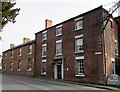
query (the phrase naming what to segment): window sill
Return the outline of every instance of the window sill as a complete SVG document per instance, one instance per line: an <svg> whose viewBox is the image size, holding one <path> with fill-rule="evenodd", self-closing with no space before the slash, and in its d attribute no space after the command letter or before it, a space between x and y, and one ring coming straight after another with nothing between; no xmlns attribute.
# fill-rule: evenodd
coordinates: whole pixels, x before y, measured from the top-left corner
<svg viewBox="0 0 120 92"><path fill-rule="evenodd" d="M81 75L74 75L77 77L85 77L85 75L83 74L79 74Z"/></svg>
<svg viewBox="0 0 120 92"><path fill-rule="evenodd" d="M41 75L47 75L46 72L45 73L41 73Z"/></svg>
<svg viewBox="0 0 120 92"><path fill-rule="evenodd" d="M82 26L81 28L75 29L75 31L82 30L83 28Z"/></svg>
<svg viewBox="0 0 120 92"><path fill-rule="evenodd" d="M22 70L18 69L18 73L19 72Z"/></svg>
<svg viewBox="0 0 120 92"><path fill-rule="evenodd" d="M31 72L33 70L29 69L28 68L27 72Z"/></svg>
<svg viewBox="0 0 120 92"><path fill-rule="evenodd" d="M32 53L28 53L28 55L32 55Z"/></svg>
<svg viewBox="0 0 120 92"><path fill-rule="evenodd" d="M18 55L18 57L21 57L23 55Z"/></svg>
<svg viewBox="0 0 120 92"><path fill-rule="evenodd" d="M84 53L84 51L79 51L81 52L75 52L76 54L79 53Z"/></svg>
<svg viewBox="0 0 120 92"><path fill-rule="evenodd" d="M42 41L46 41L48 39L42 39Z"/></svg>
<svg viewBox="0 0 120 92"><path fill-rule="evenodd" d="M118 54L115 55L118 56Z"/></svg>
<svg viewBox="0 0 120 92"><path fill-rule="evenodd" d="M42 58L48 57L46 56L42 56Z"/></svg>
<svg viewBox="0 0 120 92"><path fill-rule="evenodd" d="M62 52L61 54L56 54L56 56L62 56Z"/></svg>
<svg viewBox="0 0 120 92"><path fill-rule="evenodd" d="M12 57L14 56L10 57L10 58L14 58Z"/></svg>
<svg viewBox="0 0 120 92"><path fill-rule="evenodd" d="M56 37L62 36L62 34L58 34L60 35L56 35Z"/></svg>

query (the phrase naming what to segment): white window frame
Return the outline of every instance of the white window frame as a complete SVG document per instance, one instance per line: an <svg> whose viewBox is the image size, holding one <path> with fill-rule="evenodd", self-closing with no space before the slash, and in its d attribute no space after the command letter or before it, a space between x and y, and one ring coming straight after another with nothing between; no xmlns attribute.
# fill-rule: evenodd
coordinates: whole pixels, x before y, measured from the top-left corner
<svg viewBox="0 0 120 92"><path fill-rule="evenodd" d="M32 61L33 59L32 58L28 58L28 65L27 69L28 73L30 71L32 71ZM30 66L31 66L31 67L30 68Z"/></svg>
<svg viewBox="0 0 120 92"><path fill-rule="evenodd" d="M56 27L56 36L61 36L62 34L62 29L61 32L60 34L57 34L59 28L63 29L62 28L62 25L60 25Z"/></svg>
<svg viewBox="0 0 120 92"><path fill-rule="evenodd" d="M118 55L118 43L116 39L115 41L115 51L116 49L115 53L117 57Z"/></svg>
<svg viewBox="0 0 120 92"><path fill-rule="evenodd" d="M75 22L75 30L78 30L83 29L83 17L80 17L74 20ZM82 21L82 26L78 28L77 25L78 20L79 21ZM80 26L80 25L79 24L79 26Z"/></svg>
<svg viewBox="0 0 120 92"><path fill-rule="evenodd" d="M22 56L22 48L20 46L19 51L19 52L18 56Z"/></svg>
<svg viewBox="0 0 120 92"><path fill-rule="evenodd" d="M4 61L4 70L6 70L6 63Z"/></svg>
<svg viewBox="0 0 120 92"><path fill-rule="evenodd" d="M12 49L10 52L10 58L13 58L14 52Z"/></svg>
<svg viewBox="0 0 120 92"><path fill-rule="evenodd" d="M56 56L62 55L62 40L57 40L56 43ZM57 55L57 44L60 43L61 43L61 53L58 53Z"/></svg>
<svg viewBox="0 0 120 92"><path fill-rule="evenodd" d="M77 40L76 39L81 39L85 40L83 38L83 34L75 36L75 48L75 53L83 53L84 51L84 49L80 51L77 51L77 47L76 49L77 45L76 47L77 43L76 42ZM83 42L83 47L84 45L84 41Z"/></svg>
<svg viewBox="0 0 120 92"><path fill-rule="evenodd" d="M7 52L5 52L4 55L4 59L7 59Z"/></svg>
<svg viewBox="0 0 120 92"><path fill-rule="evenodd" d="M31 55L32 54L32 50L33 48L31 43L28 47L28 55ZM29 52L29 50L30 50L30 51Z"/></svg>
<svg viewBox="0 0 120 92"><path fill-rule="evenodd" d="M47 40L47 31L43 31L45 32L42 32L42 41ZM46 36L43 40L43 35L46 34Z"/></svg>
<svg viewBox="0 0 120 92"><path fill-rule="evenodd" d="M13 62L11 60L10 65L10 71L12 71L13 67Z"/></svg>
<svg viewBox="0 0 120 92"><path fill-rule="evenodd" d="M43 70L43 66L41 66L41 75L47 75L47 71L43 72L42 73ZM44 68L46 68L46 64L47 60L42 60L42 64L41 65L45 64L45 67Z"/></svg>
<svg viewBox="0 0 120 92"><path fill-rule="evenodd" d="M43 44L42 47L42 57L47 57L47 44ZM46 55L43 55L43 47L46 47Z"/></svg>
<svg viewBox="0 0 120 92"><path fill-rule="evenodd" d="M86 74L82 73L77 74L78 71L77 70L78 66L77 68L78 64L77 66L78 62L77 60L83 60L83 66L82 66L84 69L84 56L78 56L80 57L75 57L76 63L76 75L74 76L79 77L85 77L85 75ZM83 71L84 71L84 70L83 69Z"/></svg>
<svg viewBox="0 0 120 92"><path fill-rule="evenodd" d="M18 67L19 65L18 70L19 71L21 71L21 60L18 60Z"/></svg>

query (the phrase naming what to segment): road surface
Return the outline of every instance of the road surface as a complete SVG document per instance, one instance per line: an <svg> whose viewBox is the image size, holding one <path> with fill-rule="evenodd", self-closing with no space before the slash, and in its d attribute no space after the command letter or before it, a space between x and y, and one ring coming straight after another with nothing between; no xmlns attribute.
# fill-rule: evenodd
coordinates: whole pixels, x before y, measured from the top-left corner
<svg viewBox="0 0 120 92"><path fill-rule="evenodd" d="M52 81L45 80L34 78L22 76L12 75L3 74L2 77L2 90L47 90L51 91L49 90L54 90L55 92L58 91L62 90L66 90L65 92L67 92L67 90L70 90L69 92L71 92L71 90L74 90L73 92L76 92L78 90L84 90L88 91L86 90L93 92L92 90L96 90L95 92L98 90L101 92L102 91L106 91L105 89L101 89L97 88L84 86L80 85L67 83ZM30 91L33 92L35 91ZM13 91L9 91L11 92ZM62 92L64 91L60 91Z"/></svg>

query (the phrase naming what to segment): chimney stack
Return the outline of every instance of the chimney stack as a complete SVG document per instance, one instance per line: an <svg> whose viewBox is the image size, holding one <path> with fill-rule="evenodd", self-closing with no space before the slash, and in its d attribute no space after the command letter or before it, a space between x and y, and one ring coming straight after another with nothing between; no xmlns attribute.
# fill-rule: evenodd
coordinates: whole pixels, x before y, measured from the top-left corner
<svg viewBox="0 0 120 92"><path fill-rule="evenodd" d="M15 45L14 44L10 44L10 48L13 48Z"/></svg>
<svg viewBox="0 0 120 92"><path fill-rule="evenodd" d="M31 40L28 38L23 38L23 43L29 42Z"/></svg>
<svg viewBox="0 0 120 92"><path fill-rule="evenodd" d="M45 28L48 28L52 26L52 21L47 19L45 21Z"/></svg>

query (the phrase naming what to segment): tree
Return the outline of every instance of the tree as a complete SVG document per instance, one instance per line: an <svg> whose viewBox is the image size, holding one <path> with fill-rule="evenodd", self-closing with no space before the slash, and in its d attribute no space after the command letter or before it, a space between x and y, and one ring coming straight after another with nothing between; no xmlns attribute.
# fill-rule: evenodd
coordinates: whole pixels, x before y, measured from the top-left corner
<svg viewBox="0 0 120 92"><path fill-rule="evenodd" d="M14 10L13 6L14 7L15 4L16 6L16 2L12 2L8 1L9 2L4 2L0 1L0 7L1 5L0 10L0 15L1 19L0 22L1 24L0 29L3 29L5 25L9 22L15 23L17 21L15 19L18 14L19 14L20 8L15 8Z"/></svg>

